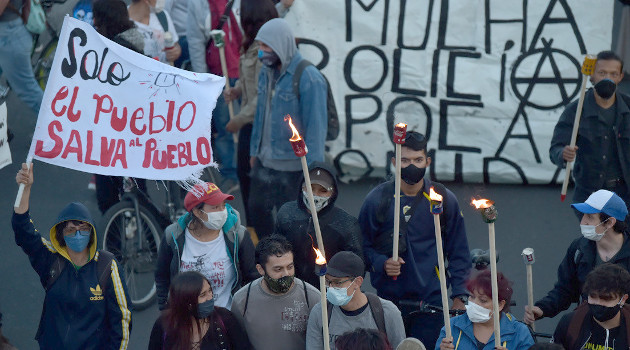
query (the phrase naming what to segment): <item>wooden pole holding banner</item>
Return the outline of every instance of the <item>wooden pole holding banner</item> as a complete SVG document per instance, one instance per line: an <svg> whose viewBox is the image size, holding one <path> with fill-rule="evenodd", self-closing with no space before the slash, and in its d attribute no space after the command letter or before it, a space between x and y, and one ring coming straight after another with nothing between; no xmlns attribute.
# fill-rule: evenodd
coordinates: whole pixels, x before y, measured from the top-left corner
<svg viewBox="0 0 630 350"><path fill-rule="evenodd" d="M225 78L225 83L224 92L226 92L231 88L230 84L225 54L225 43L224 39L225 35L225 32L217 29L218 30L212 30L210 33L213 39L212 39L219 50L220 61L223 74ZM234 111L232 101L227 102L230 120L234 119ZM238 136L235 132L233 135L234 143L238 143Z"/></svg>
<svg viewBox="0 0 630 350"><path fill-rule="evenodd" d="M577 109L572 132L570 147L575 147L582 111L585 93L587 78L589 76L593 73L596 60L596 56L588 55L585 58L581 68L582 77L582 81ZM569 161L566 165L565 177L563 183L561 193L561 201L565 201L570 175L575 161Z"/></svg>
<svg viewBox="0 0 630 350"><path fill-rule="evenodd" d="M397 262L399 257L399 242L400 220L400 198L401 176L401 148L405 141L407 124L399 123L394 126L393 136L393 140L395 144L395 178L394 201L394 220L393 235L392 258L393 261ZM393 276L392 279L396 280L398 276Z"/></svg>
<svg viewBox="0 0 630 350"><path fill-rule="evenodd" d="M20 184L18 190L15 201L14 206L14 208L18 208L20 205L23 194L25 188L25 184ZM33 155L29 154L27 157L26 162L29 171L32 163Z"/></svg>

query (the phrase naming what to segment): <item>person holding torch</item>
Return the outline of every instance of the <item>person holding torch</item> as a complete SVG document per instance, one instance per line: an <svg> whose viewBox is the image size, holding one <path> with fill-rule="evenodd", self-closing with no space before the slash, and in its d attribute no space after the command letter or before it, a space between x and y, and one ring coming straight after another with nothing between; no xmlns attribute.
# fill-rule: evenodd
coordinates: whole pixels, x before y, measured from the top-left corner
<svg viewBox="0 0 630 350"><path fill-rule="evenodd" d="M513 293L512 284L502 273L497 271L498 296L500 315L500 331L501 347L495 347L494 321L493 306L492 282L491 271L487 268L471 278L466 285L468 291L470 295L466 309L466 314L451 318L452 340L445 337L446 333L444 327L434 348L444 350L457 349L461 350L478 349L490 350L495 349L526 350L535 343L526 325L516 320L509 312L510 301Z"/></svg>
<svg viewBox="0 0 630 350"><path fill-rule="evenodd" d="M584 202L591 193L601 189L613 191L625 201L626 205L630 205L630 164L627 160L630 155L630 142L627 141L630 136L630 96L617 92L617 85L624 79L623 62L619 56L610 50L598 53L593 73L590 78L593 88L586 92L578 130L576 146L570 147L573 125L577 110L577 101L570 103L566 108L555 127L549 151L551 161L558 166L563 167L574 161L573 177L575 182L574 202ZM577 217L582 218L582 213L576 211Z"/></svg>
<svg viewBox="0 0 630 350"><path fill-rule="evenodd" d="M468 244L464 224L457 199L453 193L441 184L424 178L426 170L431 163L431 158L427 156L427 140L423 135L413 131L408 131L401 149L401 179L399 257L395 262L392 258L394 217L394 181L388 181L378 186L367 195L358 218L364 238L364 252L371 276L372 285L376 288L379 296L392 301L400 308L404 318L408 336L418 338L425 344L435 344L441 328L444 324L442 313L422 313L423 307L428 305L441 307L442 302L438 268L438 259L433 215L430 210L430 188L434 187L435 191L443 197L443 211L439 219L443 241L444 256L448 263L447 283L451 288L452 308L463 310L468 294L464 284L471 268ZM395 158L391 162L395 166Z"/></svg>

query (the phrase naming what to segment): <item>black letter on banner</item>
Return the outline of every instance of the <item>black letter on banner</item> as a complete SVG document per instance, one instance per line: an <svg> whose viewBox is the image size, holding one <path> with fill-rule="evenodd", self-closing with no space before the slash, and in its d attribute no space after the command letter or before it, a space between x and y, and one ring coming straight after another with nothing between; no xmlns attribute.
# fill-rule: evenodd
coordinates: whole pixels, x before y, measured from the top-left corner
<svg viewBox="0 0 630 350"><path fill-rule="evenodd" d="M519 165L505 158L499 157L485 157L483 163L483 176L485 185L490 183L489 164L491 162L502 162L514 168L521 178L523 185L527 185L528 181L523 171Z"/></svg>
<svg viewBox="0 0 630 350"><path fill-rule="evenodd" d="M353 90L359 92L373 92L379 89L382 85L388 73L388 67L389 67L386 55L383 51L373 46L364 45L357 47L350 51L345 61L344 66L344 73L345 79L349 87ZM381 59L383 63L383 72L381 78L373 87L365 88L359 87L352 79L352 65L354 57L358 52L364 50L372 51L377 54Z"/></svg>
<svg viewBox="0 0 630 350"><path fill-rule="evenodd" d="M551 0L537 28L530 44L529 51L531 51L535 48L536 44L542 33L543 29L546 24L550 24L569 23L572 28L579 46L581 54L586 54L586 50L584 42L570 7L566 1L567 0ZM550 16L557 2L560 2L567 16L563 18L551 18Z"/></svg>
<svg viewBox="0 0 630 350"><path fill-rule="evenodd" d="M454 87L455 75L455 65L457 57L466 57L478 59L481 57L481 53L477 52L463 51L449 51L449 58L447 74L447 97L454 98L467 99L472 100L481 101L481 96L476 94L470 94L460 93L456 92Z"/></svg>
<svg viewBox="0 0 630 350"><path fill-rule="evenodd" d="M335 158L333 162L338 175L342 177L346 175L341 168L341 158L347 154L353 153L359 155L363 159L365 163L364 167L365 171L358 180L360 180L368 178L370 174L373 170L373 168L364 153L359 150L350 149L346 149L338 154Z"/></svg>
<svg viewBox="0 0 630 350"><path fill-rule="evenodd" d="M345 4L346 6L346 41L348 42L352 41L352 0L346 0ZM385 0L383 15L383 20L381 41L381 45L386 45L387 31L388 22L389 6L389 0ZM364 11L369 12L374 6L379 0L374 0L368 5L363 4L362 0L355 0L361 6Z"/></svg>
<svg viewBox="0 0 630 350"><path fill-rule="evenodd" d="M426 118L426 128L424 134L428 141L431 134L432 128L432 117L430 108L421 100L415 97L409 96L402 96L404 97L399 97L392 101L389 106L386 113L386 122L388 130L388 134L391 141L393 145L393 133L394 121L395 117L394 112L398 104L405 102L413 102L419 104L424 110Z"/></svg>
<svg viewBox="0 0 630 350"><path fill-rule="evenodd" d="M398 48L394 50L394 69L392 81L392 87L391 91L405 94L421 96L426 96L426 91L413 89L409 88L400 88L400 77L401 63L402 49Z"/></svg>
<svg viewBox="0 0 630 350"><path fill-rule="evenodd" d="M296 40L298 49L300 45L311 45L315 47L319 50L320 50L322 54L322 61L316 64L313 61L313 63L319 71L320 70L327 66L328 62L329 62L330 56L328 51L326 47L322 44L316 41L309 39L301 38L297 38Z"/></svg>
<svg viewBox="0 0 630 350"><path fill-rule="evenodd" d="M460 153L456 153L455 155L454 176L453 181L459 183L463 183L463 155ZM436 161L436 149L432 149L428 151L427 156L431 158L432 160L429 171L431 179L437 179L435 168L437 164Z"/></svg>
<svg viewBox="0 0 630 350"><path fill-rule="evenodd" d="M398 26L398 34L397 45L399 48L410 49L425 50L430 33L431 22L434 0L429 0L427 15L426 26L425 31L424 38L422 42L419 46L408 46L404 44L404 26L406 15L406 8L407 0L400 0L400 10ZM413 22L415 22L416 14L413 14L408 17L413 18ZM416 1L418 0L411 0Z"/></svg>
<svg viewBox="0 0 630 350"><path fill-rule="evenodd" d="M440 49L439 49L434 50L432 65L431 74L431 97L436 97L437 93L437 87L438 73L439 65L440 53Z"/></svg>
<svg viewBox="0 0 630 350"><path fill-rule="evenodd" d="M483 108L483 103L479 102L458 101L440 100L440 126L438 144L438 149L443 150L463 151L464 152L481 153L481 149L476 147L460 146L447 144L448 124L448 106L469 106L474 107Z"/></svg>
<svg viewBox="0 0 630 350"><path fill-rule="evenodd" d="M485 49L486 53L491 54L491 24L522 23L521 47L520 51L525 53L526 49L526 41L527 37L526 33L527 25L527 8L528 0L522 0L522 18L508 19L491 19L490 14L490 0L485 0Z"/></svg>
<svg viewBox="0 0 630 350"><path fill-rule="evenodd" d="M377 119L380 115L382 111L382 104L381 100L377 97L372 95L366 94L359 94L357 95L349 95L345 96L345 100L346 128L346 147L349 148L351 147L352 135L352 128L353 124L362 124L371 122ZM376 111L369 117L362 119L352 119L352 109L351 102L356 99L360 99L362 98L369 98L373 99L376 103L377 107Z"/></svg>
<svg viewBox="0 0 630 350"><path fill-rule="evenodd" d="M476 47L472 46L448 46L445 44L446 34L448 22L448 14L449 0L441 0L441 9L438 34L438 38L437 49L457 49L474 51Z"/></svg>
<svg viewBox="0 0 630 350"><path fill-rule="evenodd" d="M61 67L62 73L66 78L71 78L76 72L77 68L77 64L75 55L74 42L74 38L76 37L80 39L79 46L85 46L87 42L87 35L81 28L76 28L71 31L67 45L70 61L64 57Z"/></svg>

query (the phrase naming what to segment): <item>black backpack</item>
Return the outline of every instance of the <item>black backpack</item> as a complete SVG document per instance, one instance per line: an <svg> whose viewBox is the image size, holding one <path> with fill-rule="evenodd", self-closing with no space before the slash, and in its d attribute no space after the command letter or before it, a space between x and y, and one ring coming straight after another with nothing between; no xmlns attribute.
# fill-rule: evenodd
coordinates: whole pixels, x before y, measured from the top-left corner
<svg viewBox="0 0 630 350"><path fill-rule="evenodd" d="M326 82L327 90L327 106L328 124L326 137L326 141L334 140L338 138L340 130L338 114L330 85L328 79L322 74ZM298 101L300 97L299 86L301 76L305 68L314 64L304 59L299 62L293 77L293 89Z"/></svg>
<svg viewBox="0 0 630 350"><path fill-rule="evenodd" d="M374 319L377 326L378 330L384 334L387 334L386 331L384 312L382 304L379 297L373 293L365 292L365 294L368 300L368 304L372 313ZM328 300L327 305L327 310L328 318L327 323L330 324L330 322L333 306Z"/></svg>

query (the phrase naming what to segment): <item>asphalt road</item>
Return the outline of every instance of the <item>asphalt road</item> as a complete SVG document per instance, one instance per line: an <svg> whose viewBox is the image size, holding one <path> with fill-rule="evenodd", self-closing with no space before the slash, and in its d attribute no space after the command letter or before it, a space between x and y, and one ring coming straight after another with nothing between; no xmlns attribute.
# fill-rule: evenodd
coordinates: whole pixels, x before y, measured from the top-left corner
<svg viewBox="0 0 630 350"><path fill-rule="evenodd" d="M446 184L458 198L465 217L470 248L488 249L488 230L478 213L468 204L472 196L481 196L493 199L499 211L499 217L496 223L497 247L500 256L499 267L514 283L514 299L518 305L512 311L518 318L522 317L523 307L526 303L526 271L520 254L523 248L530 247L535 249L536 262L533 267L534 281L534 300L540 299L552 286L556 278L556 270L570 242L580 235L578 221L567 204L559 201L559 187L467 184ZM4 313L3 332L19 349L36 349L37 345L33 338L36 331L42 305L44 293L36 274L32 269L26 256L14 242L10 221L14 199L17 189L14 178L16 172L27 153L36 119L35 115L11 93L8 100L9 125L15 134L15 138L11 145L14 164L0 170L0 208L5 208L0 215L0 309ZM35 180L31 201L31 215L40 231L47 238L49 228L53 225L58 212L70 201L81 201L87 205L95 217L99 218L94 191L87 190L90 174L34 162ZM133 327L129 349L141 349L146 348L151 327L158 314L157 306L133 314ZM341 186L338 205L357 216L364 197L379 181L365 181ZM550 320L546 319L539 322L537 330L551 333L559 318ZM237 209L242 208L242 204L238 196L235 201Z"/></svg>

